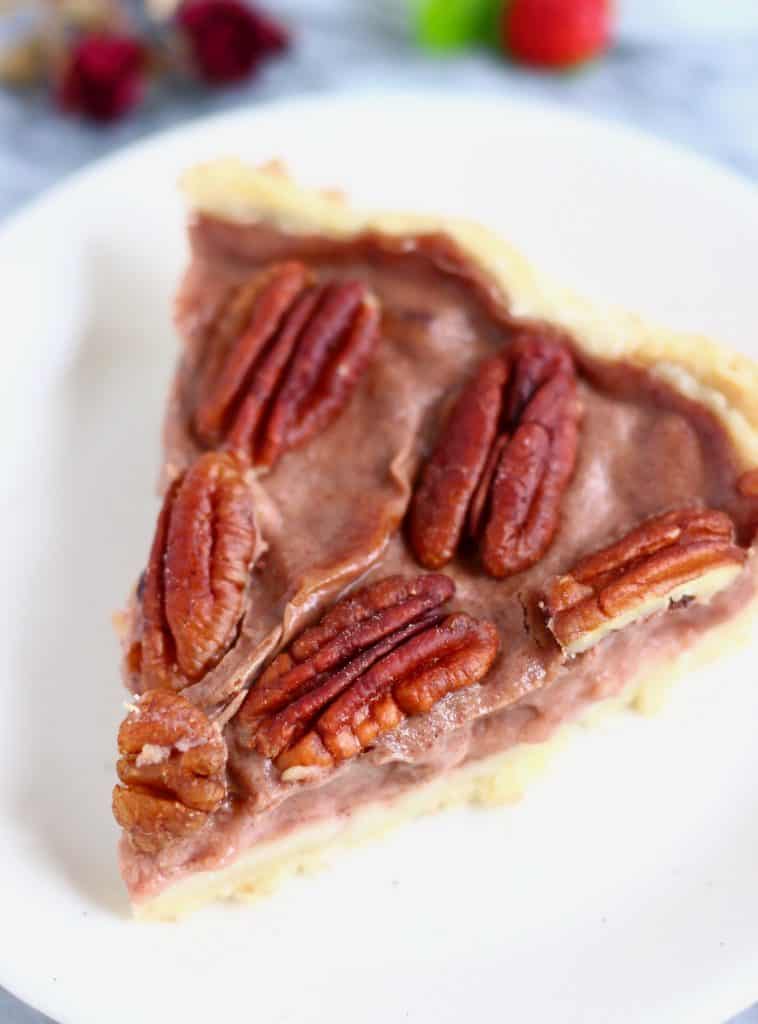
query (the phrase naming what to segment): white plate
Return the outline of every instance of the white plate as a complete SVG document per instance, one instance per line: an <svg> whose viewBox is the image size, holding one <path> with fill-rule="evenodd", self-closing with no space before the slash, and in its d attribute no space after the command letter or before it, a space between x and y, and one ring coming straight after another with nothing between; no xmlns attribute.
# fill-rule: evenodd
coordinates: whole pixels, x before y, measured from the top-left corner
<svg viewBox="0 0 758 1024"><path fill-rule="evenodd" d="M758 205L754 190L692 157L611 126L542 108L498 102L403 96L292 102L206 121L126 151L82 174L6 224L0 235L3 336L2 432L5 670L0 677L0 983L65 1024L225 1021L476 1021L718 1022L758 997L758 821L755 650L680 686L667 710L655 721L627 718L580 738L516 809L450 812L347 855L326 873L289 884L258 907L215 907L176 927L132 923L114 861L116 834L109 810L115 730L122 713L115 642L108 621L145 557L157 504L153 496L163 402L177 346L170 324L171 298L184 257L182 211L174 181L185 164L224 152L257 160L283 155L306 181L343 184L360 202L470 214L505 232L545 267L592 295L619 301L673 325L703 329L756 354L755 254L758 249Z"/></svg>

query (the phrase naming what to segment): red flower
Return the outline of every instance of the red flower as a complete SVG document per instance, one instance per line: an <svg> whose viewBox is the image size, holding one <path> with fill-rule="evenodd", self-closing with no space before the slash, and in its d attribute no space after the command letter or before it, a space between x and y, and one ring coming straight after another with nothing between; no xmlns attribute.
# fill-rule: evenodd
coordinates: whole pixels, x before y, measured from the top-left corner
<svg viewBox="0 0 758 1024"><path fill-rule="evenodd" d="M135 106L142 96L146 61L146 54L140 42L130 37L107 33L95 33L83 37L76 43L69 57L57 90L57 101L63 109L103 122L116 120Z"/></svg>
<svg viewBox="0 0 758 1024"><path fill-rule="evenodd" d="M178 12L178 23L187 36L194 64L199 74L209 83L224 84L240 80L252 73L263 59L286 48L289 40L286 32L280 25L254 9L237 0L185 0Z"/></svg>

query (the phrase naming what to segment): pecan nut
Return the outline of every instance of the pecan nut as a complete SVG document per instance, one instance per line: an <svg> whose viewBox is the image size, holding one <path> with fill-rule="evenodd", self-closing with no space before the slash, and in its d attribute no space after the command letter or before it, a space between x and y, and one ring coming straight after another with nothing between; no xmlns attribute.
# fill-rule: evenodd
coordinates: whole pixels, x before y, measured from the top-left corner
<svg viewBox="0 0 758 1024"><path fill-rule="evenodd" d="M244 610L246 594L257 543L251 496L243 468L234 456L224 453L207 453L199 457L186 473L169 487L157 524L148 565L142 584L138 615L138 639L127 654L128 669L139 678L139 689L169 688L179 689L203 677L233 645Z"/></svg>
<svg viewBox="0 0 758 1024"><path fill-rule="evenodd" d="M420 477L409 510L409 539L418 561L427 568L441 568L452 558L467 532L476 540L486 572L499 579L522 571L537 563L551 543L559 523L561 501L575 465L580 413L573 360L565 347L540 336L526 335L513 342L506 354L484 360L461 394Z"/></svg>
<svg viewBox="0 0 758 1024"><path fill-rule="evenodd" d="M359 281L314 282L306 266L295 261L277 265L252 288L248 285L233 297L213 336L206 365L200 374L194 413L194 431L201 442L210 447L224 446L244 454L257 466L272 467L284 452L307 441L334 420L347 404L370 359L379 338L379 312L376 300Z"/></svg>
<svg viewBox="0 0 758 1024"><path fill-rule="evenodd" d="M758 497L758 468L754 468L743 473L739 478L737 482L738 491L744 497Z"/></svg>
<svg viewBox="0 0 758 1024"><path fill-rule="evenodd" d="M113 788L113 812L117 821L126 831L135 848L145 852L156 852L169 842L197 832L221 805L226 796L226 746L218 726L210 722L204 713L181 695L164 690L146 692L121 725L118 736L119 760L116 767L121 784Z"/></svg>
<svg viewBox="0 0 758 1024"><path fill-rule="evenodd" d="M556 578L550 585L543 605L549 628L566 654L573 655L588 650L609 633L645 618L662 609L688 604L697 599L707 600L732 582L743 566L747 554L735 544L734 524L724 512L707 509L683 508L648 519L620 540L580 560L569 574Z"/></svg>
<svg viewBox="0 0 758 1024"><path fill-rule="evenodd" d="M340 601L316 626L305 631L284 654L278 656L253 687L237 718L242 743L273 759L288 779L306 776L313 767L329 767L370 747L380 734L396 728L406 716L423 713L449 693L482 679L498 652L498 633L490 623L477 621L462 613L446 614L440 609L454 594L454 584L447 576L432 574L415 578L389 577Z"/></svg>

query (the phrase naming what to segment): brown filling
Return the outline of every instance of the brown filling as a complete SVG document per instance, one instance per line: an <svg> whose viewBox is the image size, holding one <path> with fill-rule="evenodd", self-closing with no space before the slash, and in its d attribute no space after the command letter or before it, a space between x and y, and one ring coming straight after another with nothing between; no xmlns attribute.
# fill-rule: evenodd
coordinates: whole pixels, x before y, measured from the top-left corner
<svg viewBox="0 0 758 1024"><path fill-rule="evenodd" d="M501 751L520 741L543 741L560 722L577 714L587 704L618 692L644 662L669 657L691 644L701 632L733 615L755 592L755 565L708 605L682 607L608 637L599 647L566 664L543 630L533 602L550 577L568 571L577 559L627 531L649 515L696 500L729 513L744 544L755 529L755 499L738 494L736 463L729 440L712 415L642 369L587 360L576 351L583 413L577 468L564 498L557 538L535 567L500 581L485 575L473 552L463 549L445 570L456 581L455 607L496 624L502 641L499 659L483 683L449 695L428 713L407 719L366 753L314 783L283 783L271 761L241 747L234 718L226 727L233 797L200 834L149 857L122 845L122 868L133 899L147 898L187 871L226 864L243 848L308 822L348 812L361 803L389 798L455 766ZM234 648L218 666L184 693L206 705L223 706L271 649L273 632L283 619L287 641L355 579L420 572L400 526L421 459L428 453L458 388L480 359L508 342L516 328L497 289L443 236L398 240L371 234L348 242L285 235L263 226L238 226L202 217L192 226L193 261L180 294L177 317L187 344L164 430L170 474L187 465L199 451L186 412L211 315L231 286L249 278L252 269L295 257L329 278L358 278L377 296L382 308L382 341L357 391L339 418L302 448L286 453L259 485L260 525L269 547L256 569L250 606Z"/></svg>

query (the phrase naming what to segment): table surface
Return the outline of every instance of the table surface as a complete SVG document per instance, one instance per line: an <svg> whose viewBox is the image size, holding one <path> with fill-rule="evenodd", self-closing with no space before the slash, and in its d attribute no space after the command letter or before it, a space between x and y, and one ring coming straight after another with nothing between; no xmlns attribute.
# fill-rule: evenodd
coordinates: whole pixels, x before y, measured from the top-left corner
<svg viewBox="0 0 758 1024"><path fill-rule="evenodd" d="M107 131L56 115L44 97L0 94L0 217L7 215L69 173L116 148L154 132L211 113L289 95L380 88L421 88L514 95L548 101L627 123L686 146L727 165L751 179L758 180L758 9L751 15L743 0L731 0L732 21L720 21L712 12L721 6L694 0L670 8L687 12L662 21L652 0L628 2L615 47L604 59L575 74L545 75L515 68L486 53L468 53L429 58L373 13L383 5L377 0L269 0L269 5L293 25L296 43L288 56L269 65L257 79L237 89L216 93L175 87L158 91L137 115ZM0 987L0 1020L5 1024L41 1024L49 1019L21 1004ZM758 1024L758 1005L734 1020L740 1024Z"/></svg>

